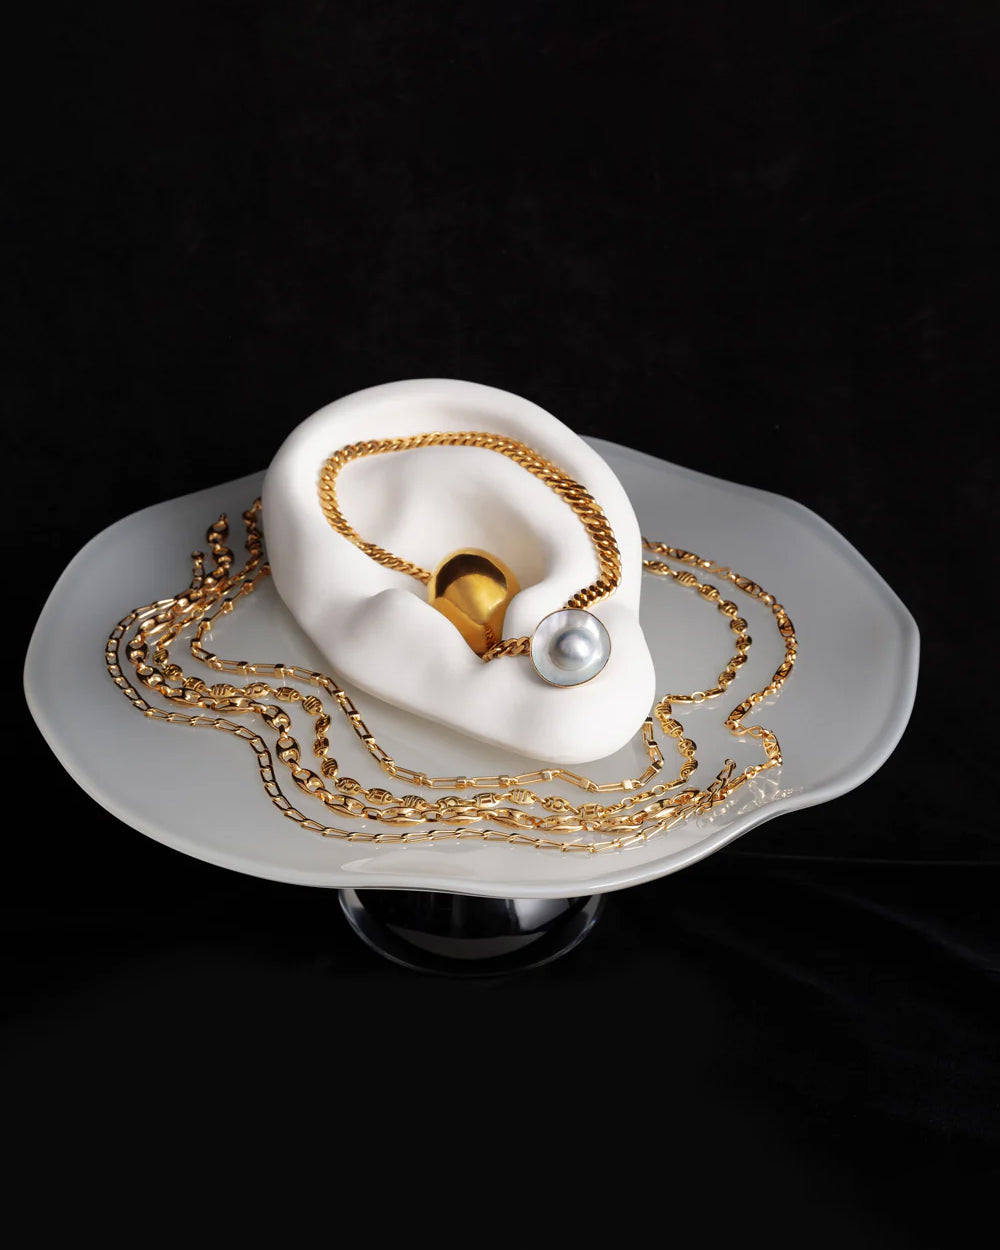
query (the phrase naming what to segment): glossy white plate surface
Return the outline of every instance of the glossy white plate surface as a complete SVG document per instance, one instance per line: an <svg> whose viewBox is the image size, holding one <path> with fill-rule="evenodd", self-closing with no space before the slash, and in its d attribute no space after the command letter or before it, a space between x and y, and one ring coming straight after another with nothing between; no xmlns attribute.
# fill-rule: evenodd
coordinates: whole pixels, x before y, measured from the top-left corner
<svg viewBox="0 0 1000 1250"><path fill-rule="evenodd" d="M637 847L591 855L473 842L380 846L320 838L282 817L261 789L254 754L244 742L225 734L148 720L131 708L106 673L103 644L115 623L131 609L182 590L190 581L190 552L204 547L204 529L224 511L231 516L233 551L242 551L242 512L259 493L262 473L150 507L109 527L85 546L60 577L36 625L25 664L25 691L32 714L60 762L91 796L134 829L187 854L236 871L292 883L329 887L428 889L487 896L562 897L614 890L672 873L705 857L768 819L835 798L864 782L891 754L910 716L917 681L918 633L913 619L893 591L849 543L816 514L789 499L697 473L606 441L589 439L626 486L644 535L716 560L757 581L783 604L795 625L800 657L784 689L748 718L777 732L785 762L735 793L730 801ZM641 621L657 667L658 691L685 692L712 686L732 651L732 636L722 615L692 592L647 575L643 591ZM756 739L731 737L722 727L724 716L750 692L765 686L784 653L769 610L714 579L740 606L754 640L749 661L724 697L675 712L698 747L700 766L689 783L706 787L729 755L740 769L762 758ZM370 729L398 762L432 774L479 775L525 771L543 764L500 752L349 689ZM292 619L267 579L206 642L223 656L331 669ZM335 711L331 747L342 769L365 784L393 787ZM648 761L639 744L578 770L601 781L640 774ZM328 810L281 779L282 789L302 812L323 821ZM188 673L200 670L181 644L175 656ZM664 777L678 759L668 739ZM573 794L565 784L546 789Z"/></svg>

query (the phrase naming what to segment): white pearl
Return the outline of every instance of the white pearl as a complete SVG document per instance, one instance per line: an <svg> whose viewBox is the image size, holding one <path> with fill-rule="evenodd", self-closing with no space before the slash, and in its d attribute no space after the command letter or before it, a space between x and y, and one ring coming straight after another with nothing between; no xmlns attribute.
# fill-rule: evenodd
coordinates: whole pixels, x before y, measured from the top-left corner
<svg viewBox="0 0 1000 1250"><path fill-rule="evenodd" d="M610 654L610 638L602 622L593 614L582 609L563 609L545 616L535 629L531 642L531 658L536 670L543 679L551 684L565 687L584 683L596 676L605 666Z"/></svg>
<svg viewBox="0 0 1000 1250"><path fill-rule="evenodd" d="M577 627L572 627L557 634L549 645L549 658L561 669L572 671L584 667L593 659L595 648L594 640L589 633Z"/></svg>

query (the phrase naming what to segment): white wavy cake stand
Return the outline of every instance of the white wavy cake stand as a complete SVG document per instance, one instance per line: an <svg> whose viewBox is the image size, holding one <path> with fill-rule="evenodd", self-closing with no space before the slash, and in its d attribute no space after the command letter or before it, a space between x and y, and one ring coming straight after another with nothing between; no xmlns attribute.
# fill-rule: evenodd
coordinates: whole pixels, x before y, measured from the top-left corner
<svg viewBox="0 0 1000 1250"><path fill-rule="evenodd" d="M501 899L558 899L603 894L661 877L697 862L768 819L835 798L864 782L891 754L909 719L916 688L919 643L916 623L894 592L855 549L818 515L787 498L701 474L604 440L588 439L621 478L645 535L716 560L753 579L778 598L793 621L800 647L796 666L781 694L760 704L749 719L776 731L785 761L712 811L629 849L587 855L471 841L383 846L321 838L281 816L262 790L253 751L235 736L150 721L131 708L107 675L102 651L111 627L132 608L175 593L190 582L190 552L204 547L204 529L223 512L229 514L233 552L242 552L242 512L260 492L262 473L149 507L111 526L88 543L63 572L39 617L27 655L23 679L29 708L56 756L84 790L122 821L168 846L225 868L278 881L351 891L414 890ZM640 618L657 667L658 691L686 692L711 687L733 648L726 619L696 593L647 575ZM767 608L716 579L727 595L738 601L753 638L749 661L724 696L675 713L697 745L700 766L689 784L708 785L728 755L741 768L762 758L755 738L734 738L721 727L725 714L751 691L764 687L783 655L782 643ZM350 690L370 730L397 761L431 774L480 775L523 772L539 766ZM208 639L209 648L223 656L330 669L283 606L268 578ZM342 772L369 785L391 785L334 709L331 741ZM648 759L638 743L581 771L601 781L639 775ZM296 789L288 776L281 786L298 809L323 822L329 810ZM180 645L176 657L186 671L211 676ZM680 760L666 739L664 779ZM565 784L535 789L571 793Z"/></svg>

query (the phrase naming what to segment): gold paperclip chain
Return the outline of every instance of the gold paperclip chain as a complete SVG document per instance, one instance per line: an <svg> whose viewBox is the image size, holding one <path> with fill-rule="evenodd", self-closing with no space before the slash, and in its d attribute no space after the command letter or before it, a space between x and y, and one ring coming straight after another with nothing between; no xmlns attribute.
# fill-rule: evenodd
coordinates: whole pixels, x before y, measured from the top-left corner
<svg viewBox="0 0 1000 1250"><path fill-rule="evenodd" d="M664 694L640 730L650 763L640 776L602 784L562 767L543 768L520 774L483 777L431 776L400 764L377 743L350 697L330 675L287 664L224 659L204 648L204 635L268 574L259 526L260 500L243 514L248 560L235 572L225 516L210 526L206 537L214 567L206 573L204 553L195 552L192 582L182 593L131 611L112 631L104 651L110 677L133 706L149 718L230 733L246 741L254 752L264 791L284 816L319 836L356 842L393 843L475 839L564 851L623 850L723 802L753 777L782 763L780 747L772 730L742 723L754 706L778 691L792 670L798 650L794 629L782 605L754 581L685 550L643 540L646 549L688 567L676 571L661 559L644 559L646 570L693 590L726 617L736 638L735 651L712 687L689 694ZM766 759L737 773L729 759L706 789L681 788L697 766L695 746L672 715L673 704L696 704L723 694L746 662L751 640L736 604L689 571L690 566L719 577L769 608L784 644L784 658L766 687L747 696L723 721L733 736L752 735L760 741ZM468 798L453 792L432 801L414 793L397 796L382 787L367 787L340 772L327 735L333 721L319 695L259 680L266 676L303 684L332 698L362 744L388 776L420 789L478 792ZM273 751L301 792L318 798L337 819L359 819L403 829L389 832L325 825L294 808L279 786L270 749L258 732L227 717L252 714L277 735ZM213 671L254 678L242 687L188 676L170 657L171 644L187 629L192 629L191 654ZM280 704L298 704L313 720L312 756L318 761L318 772L303 765L301 744L290 734L291 718ZM617 803L574 803L562 795L540 795L528 787L556 780L590 793L625 793ZM665 761L655 737L654 716L662 732L673 739L682 764L672 781L650 785ZM140 684L174 706L169 710L151 704L125 675L119 659L122 646ZM522 809L540 806L545 816Z"/></svg>

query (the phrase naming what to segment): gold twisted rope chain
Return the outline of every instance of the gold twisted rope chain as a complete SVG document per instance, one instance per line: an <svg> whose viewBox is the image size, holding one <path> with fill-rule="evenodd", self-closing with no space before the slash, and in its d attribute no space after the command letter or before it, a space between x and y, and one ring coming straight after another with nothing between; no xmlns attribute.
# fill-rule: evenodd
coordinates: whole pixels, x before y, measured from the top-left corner
<svg viewBox="0 0 1000 1250"><path fill-rule="evenodd" d="M640 730L650 763L640 776L603 784L561 767L542 768L511 776L431 776L400 764L380 746L351 699L332 676L295 665L224 659L204 648L205 635L267 576L257 500L243 515L248 559L235 571L225 515L208 528L206 538L213 564L208 572L203 552L194 552L192 582L183 592L130 611L112 631L104 649L109 676L134 708L150 719L226 732L246 741L255 755L264 792L285 817L318 836L361 843L393 844L472 839L570 852L622 850L714 808L762 772L780 766L783 757L775 734L762 726L742 723L756 704L778 692L795 664L798 640L783 605L755 582L691 552L643 539L646 550L687 567L675 570L662 559L643 559L645 570L696 592L726 617L736 638L735 651L712 687L686 694L665 694ZM730 758L705 789L684 786L697 765L695 745L672 716L673 704L698 704L723 694L746 662L751 640L736 604L688 570L692 567L719 577L770 609L784 646L784 658L765 687L749 695L726 716L724 726L735 736L753 735L761 744L765 759L738 772ZM396 796L383 787L367 787L340 772L327 735L333 721L319 694L262 681L263 676L298 683L330 697L384 774L420 789L479 792L469 796L453 792L432 801L414 793ZM275 756L299 790L320 800L337 819L358 819L393 827L384 831L327 825L300 812L281 791L274 765ZM190 654L213 671L254 678L242 686L187 676L171 656L170 648L185 630L192 630ZM298 704L313 720L312 752L320 771L305 767L289 714L280 704ZM538 795L529 786L561 781L590 794L625 792L616 803L574 802L561 795ZM665 761L655 737L654 717L662 732L673 740L681 762L676 779L651 785ZM140 685L163 699L170 708L152 705L122 670L122 647ZM273 753L258 731L229 717L254 716L277 735ZM545 815L523 809L539 807Z"/></svg>
<svg viewBox="0 0 1000 1250"><path fill-rule="evenodd" d="M365 441L345 446L328 457L320 470L319 495L322 509L331 526L371 558L386 567L410 575L426 585L432 576L429 571L361 538L343 515L336 493L336 480L344 465L369 456L432 447L475 447L495 452L511 460L539 479L565 501L581 521L591 540L598 558L599 575L596 581L576 593L562 607L569 609L584 609L610 596L620 584L622 570L620 553L613 530L603 510L586 489L557 466L524 443L501 435L477 431L443 432L438 431L413 436ZM531 643L530 636L502 639L482 655L483 662L502 657L528 654Z"/></svg>

